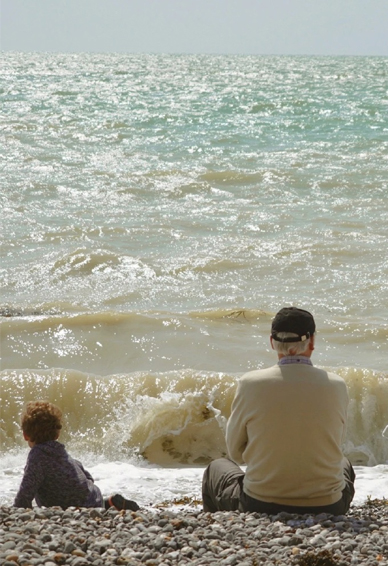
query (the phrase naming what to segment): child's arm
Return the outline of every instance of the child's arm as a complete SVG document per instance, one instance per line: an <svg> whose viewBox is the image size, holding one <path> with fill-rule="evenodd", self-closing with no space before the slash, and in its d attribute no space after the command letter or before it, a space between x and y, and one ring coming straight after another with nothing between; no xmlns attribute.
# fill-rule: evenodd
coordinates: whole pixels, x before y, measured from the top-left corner
<svg viewBox="0 0 388 566"><path fill-rule="evenodd" d="M92 481L94 484L94 479L90 473L83 467L82 463L78 460L74 460L79 466L84 473L87 479Z"/></svg>
<svg viewBox="0 0 388 566"><path fill-rule="evenodd" d="M14 501L14 507L32 508L32 502L40 486L44 480L44 470L42 465L40 459L36 457L36 453L31 448L27 461L22 481L19 489Z"/></svg>

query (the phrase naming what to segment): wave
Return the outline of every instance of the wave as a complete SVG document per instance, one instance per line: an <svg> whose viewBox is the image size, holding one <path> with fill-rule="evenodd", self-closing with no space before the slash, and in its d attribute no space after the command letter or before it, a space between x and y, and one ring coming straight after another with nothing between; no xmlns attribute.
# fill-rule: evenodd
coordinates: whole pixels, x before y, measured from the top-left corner
<svg viewBox="0 0 388 566"><path fill-rule="evenodd" d="M61 278L78 275L88 275L93 274L99 271L107 271L120 269L128 275L147 272L149 276L151 271L148 267L143 265L140 261L130 257L120 255L114 252L101 249L93 250L79 248L68 254L66 254L60 259L55 262L51 271Z"/></svg>
<svg viewBox="0 0 388 566"><path fill-rule="evenodd" d="M233 308L211 308L197 311L181 312L166 310L119 311L112 310L88 311L85 307L61 301L53 301L48 303L25 306L25 305L0 304L0 318L5 319L1 322L3 336L9 333L25 330L31 331L33 323L34 328L47 329L53 326L63 325L69 328L86 327L93 327L97 325L128 324L132 326L140 325L158 328L167 321L180 319L189 322L198 320L224 322L234 321L249 324L253 322L264 323L267 332L275 312L258 308L248 308L237 305ZM323 331L326 337L335 336L337 341L342 341L348 344L356 344L372 341L384 343L388 337L388 327L368 324L359 319L349 319L346 315L336 314L337 318L330 321L317 335L319 340ZM327 312L332 316L332 311L327 308Z"/></svg>
<svg viewBox="0 0 388 566"><path fill-rule="evenodd" d="M64 414L64 426L63 441L70 444L77 450L103 452L112 458L121 455L142 455L152 462L165 464L191 464L209 460L223 443L224 415L229 413L235 387L235 378L224 374L196 372L191 370L154 374L143 372L102 377L84 373L60 369L42 370L22 370L4 371L0 373L1 393L0 443L3 450L24 445L18 424L24 404L33 399L47 399L60 406Z"/></svg>
<svg viewBox="0 0 388 566"><path fill-rule="evenodd" d="M262 183L264 176L264 174L260 172L250 173L246 173L233 170L213 171L208 171L200 175L200 179L208 183L216 183L224 185L229 185L233 187L237 185L241 185L252 184L256 185Z"/></svg>
<svg viewBox="0 0 388 566"><path fill-rule="evenodd" d="M53 324L65 324L70 327L78 326L127 322L135 323L142 321L158 321L165 319L180 317L186 317L194 319L215 320L236 320L248 322L254 320L271 320L275 313L257 309L250 309L239 307L232 309L221 308L185 313L180 313L168 311L143 311L143 313L106 311L94 312L77 311L77 307L69 303L51 303L45 305L28 307L7 305L0 305L0 317L9 318L24 319L27 328L31 321L38 319L45 328ZM13 322L23 326L23 320Z"/></svg>
<svg viewBox="0 0 388 566"><path fill-rule="evenodd" d="M212 320L236 320L240 322L256 320L269 320L273 317L274 313L269 313L259 309L252 309L238 308L236 309L220 309L204 311L191 312L190 316L194 318L198 318Z"/></svg>
<svg viewBox="0 0 388 566"><path fill-rule="evenodd" d="M165 466L202 465L226 453L224 433L239 375L214 372L188 370L159 373L141 372L104 376L62 369L45 370L5 370L0 373L1 388L0 441L2 453L24 445L18 422L25 402L36 399L47 399L60 406L64 414L64 431L61 439L79 454L83 451L101 453L112 459L131 456L146 458L149 462ZM388 442L381 434L388 422L388 374L369 369L334 368L347 382L350 398L347 437L343 451L355 465L374 465L388 461Z"/></svg>

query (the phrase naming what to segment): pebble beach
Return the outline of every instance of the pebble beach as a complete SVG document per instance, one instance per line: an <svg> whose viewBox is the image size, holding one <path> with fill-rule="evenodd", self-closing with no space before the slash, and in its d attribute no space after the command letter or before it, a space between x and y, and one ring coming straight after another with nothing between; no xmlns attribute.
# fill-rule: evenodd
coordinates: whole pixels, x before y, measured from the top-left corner
<svg viewBox="0 0 388 566"><path fill-rule="evenodd" d="M368 500L364 505L352 507L347 516L279 514L275 516L253 513L223 512L212 514L203 512L200 506L141 509L136 512L98 509L70 508L65 511L59 508L19 509L7 506L0 507L0 562L1 566L56 565L82 566L125 565L169 566L188 564L192 565L253 566L259 565L342 566L355 564L376 565L388 564L388 506L386 500Z"/></svg>

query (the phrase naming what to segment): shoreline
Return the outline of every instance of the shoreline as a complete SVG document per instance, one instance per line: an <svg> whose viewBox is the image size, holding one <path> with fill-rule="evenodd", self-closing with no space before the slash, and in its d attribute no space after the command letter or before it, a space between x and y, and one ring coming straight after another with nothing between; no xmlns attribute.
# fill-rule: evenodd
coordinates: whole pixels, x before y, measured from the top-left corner
<svg viewBox="0 0 388 566"><path fill-rule="evenodd" d="M136 512L98 509L70 508L64 511L58 507L23 509L0 505L0 563L4 566L64 565L79 566L85 565L102 566L109 564L136 566L142 564L149 566L199 565L218 564L224 566L288 565L295 564L302 566L343 566L351 564L388 564L388 500L369 500L365 504L352 507L346 516L318 515L297 515L286 513L271 516L255 513L226 512L204 513L200 507L179 504L168 507L143 508Z"/></svg>

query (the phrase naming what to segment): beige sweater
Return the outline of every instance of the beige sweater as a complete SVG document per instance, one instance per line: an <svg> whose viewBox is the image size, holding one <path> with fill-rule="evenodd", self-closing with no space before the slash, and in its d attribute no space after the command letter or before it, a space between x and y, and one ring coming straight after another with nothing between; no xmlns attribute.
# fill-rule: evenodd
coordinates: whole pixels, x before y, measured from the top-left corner
<svg viewBox="0 0 388 566"><path fill-rule="evenodd" d="M227 425L226 441L230 458L237 463L248 465L244 481L244 490L249 496L263 501L296 506L314 506L329 505L338 501L344 488L342 443L345 436L348 396L346 384L342 378L309 365L301 364L290 364L247 373L240 380L232 407L232 412Z"/></svg>

